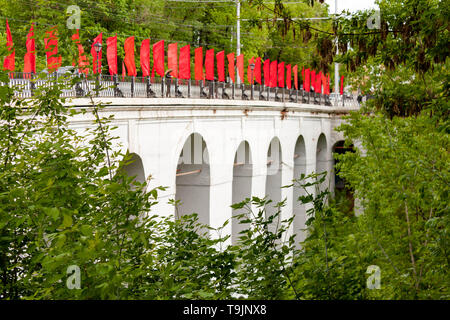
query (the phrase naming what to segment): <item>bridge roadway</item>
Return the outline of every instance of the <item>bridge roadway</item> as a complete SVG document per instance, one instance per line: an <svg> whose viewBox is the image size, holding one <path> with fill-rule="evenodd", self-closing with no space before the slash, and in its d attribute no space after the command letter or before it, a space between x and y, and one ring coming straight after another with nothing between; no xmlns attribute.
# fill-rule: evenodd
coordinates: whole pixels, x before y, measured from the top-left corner
<svg viewBox="0 0 450 320"><path fill-rule="evenodd" d="M159 202L153 209L153 213L164 215L175 214L174 207L167 203L169 199L181 200L180 214L197 212L201 222L217 228L235 214L230 205L250 196L268 197L276 201L287 198L286 206L282 210L282 219L295 215L293 227L289 232L296 232L301 239L305 235L298 230L304 227L306 209L295 201L302 192L295 188L280 188L305 173L329 171L327 183L333 191L334 182L332 149L336 143L343 140L342 134L333 130L343 122L342 115L359 107L339 107L285 102L224 100L217 99L143 98L94 98L94 100L110 104L100 111L101 116L115 116L111 124L118 127L112 133L119 138L113 148L124 152L128 150L136 161L127 167L127 171L142 181L152 175L148 188L167 186L167 190L159 194ZM80 131L87 127L92 127L94 118L90 112L71 117L71 126ZM233 223L226 225L224 232L232 235L231 240L236 241L238 232L243 228L233 218ZM89 107L91 102L86 98L79 98L67 103L82 108ZM269 213L275 210L268 208Z"/></svg>

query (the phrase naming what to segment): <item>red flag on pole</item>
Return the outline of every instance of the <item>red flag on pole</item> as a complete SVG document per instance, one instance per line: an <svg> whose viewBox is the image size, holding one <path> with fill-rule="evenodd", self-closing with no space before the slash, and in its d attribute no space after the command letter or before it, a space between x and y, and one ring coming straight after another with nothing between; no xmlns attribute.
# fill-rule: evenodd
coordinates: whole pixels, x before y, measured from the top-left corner
<svg viewBox="0 0 450 320"><path fill-rule="evenodd" d="M252 58L248 60L247 77L248 83L251 84L253 83L254 75L253 70L253 73L250 66L253 62L254 65L255 60L253 56ZM253 80L252 78L253 76Z"/></svg>
<svg viewBox="0 0 450 320"><path fill-rule="evenodd" d="M107 38L107 59L109 70L110 75L113 75L118 74L117 57L117 36L113 36L115 37L111 37Z"/></svg>
<svg viewBox="0 0 450 320"><path fill-rule="evenodd" d="M311 78L310 83L310 87L312 84L314 91L316 90L315 83L316 83L315 80L316 82L315 75L315 70L312 70L310 73Z"/></svg>
<svg viewBox="0 0 450 320"><path fill-rule="evenodd" d="M297 91L298 89L298 65L295 65L292 70L294 75L294 87Z"/></svg>
<svg viewBox="0 0 450 320"><path fill-rule="evenodd" d="M238 72L238 76L242 83L244 83L245 80L244 75L244 56L245 55L241 54L237 56L236 60L236 64Z"/></svg>
<svg viewBox="0 0 450 320"><path fill-rule="evenodd" d="M153 45L153 60L154 68L157 74L159 74L162 78L164 75L164 40L161 40L154 44Z"/></svg>
<svg viewBox="0 0 450 320"><path fill-rule="evenodd" d="M303 85L304 83L304 89L306 92L310 92L310 69L308 68L309 69L305 69L305 73L304 80Z"/></svg>
<svg viewBox="0 0 450 320"><path fill-rule="evenodd" d="M291 68L291 64L288 64L286 67L286 85L288 89L291 89L291 79L292 75L291 74L292 70Z"/></svg>
<svg viewBox="0 0 450 320"><path fill-rule="evenodd" d="M225 82L225 56L224 51L221 51L216 54L217 63L218 81L221 82Z"/></svg>
<svg viewBox="0 0 450 320"><path fill-rule="evenodd" d="M180 48L179 63L179 73L178 75L180 79L189 79L191 78L190 59L190 45L183 46L185 47Z"/></svg>
<svg viewBox="0 0 450 320"><path fill-rule="evenodd" d="M140 64L142 72L142 77L146 77L150 76L150 39L144 39L141 44L140 53Z"/></svg>
<svg viewBox="0 0 450 320"><path fill-rule="evenodd" d="M203 48L201 47L195 49L195 80L198 81L203 80Z"/></svg>
<svg viewBox="0 0 450 320"><path fill-rule="evenodd" d="M267 58L264 62L263 70L264 74L264 85L266 86L270 86L270 60L268 59Z"/></svg>
<svg viewBox="0 0 450 320"><path fill-rule="evenodd" d="M340 94L343 95L344 89L344 77L342 74L340 81Z"/></svg>
<svg viewBox="0 0 450 320"><path fill-rule="evenodd" d="M124 61L127 71L128 76L135 76L137 75L135 63L135 53L134 36L131 36L125 40L124 46L125 56Z"/></svg>
<svg viewBox="0 0 450 320"><path fill-rule="evenodd" d="M234 59L235 61L235 54L233 53L231 53L227 55L228 63L228 70L230 78L234 84L235 81L235 64Z"/></svg>
<svg viewBox="0 0 450 320"><path fill-rule="evenodd" d="M44 38L44 43L46 52L47 62L47 68L49 72L50 73L59 68L61 64L61 56L56 56L56 55L58 51L58 41L55 30L56 30L56 27L52 27L50 31L46 31L46 38Z"/></svg>
<svg viewBox="0 0 450 320"><path fill-rule="evenodd" d="M262 84L261 77L261 59L259 56L257 59L256 57L255 64L254 75L255 81L259 83L260 85Z"/></svg>
<svg viewBox="0 0 450 320"><path fill-rule="evenodd" d="M76 33L72 35L72 39L75 43L77 47L78 51L78 63L79 73L84 73L86 76L89 72L89 67L88 69L89 62L86 55L84 54L84 50L82 45L80 41L79 32L78 28L76 32Z"/></svg>
<svg viewBox="0 0 450 320"><path fill-rule="evenodd" d="M34 23L32 23L30 29L29 33L27 34L26 47L27 51L24 57L24 73L36 73L36 66L35 49L34 28Z"/></svg>
<svg viewBox="0 0 450 320"><path fill-rule="evenodd" d="M179 77L178 76L178 70L177 53L178 55L177 43L173 43L168 45L168 69L171 69L171 76L175 78Z"/></svg>
<svg viewBox="0 0 450 320"><path fill-rule="evenodd" d="M316 75L316 87L315 91L318 93L322 93L322 79L323 75L321 71Z"/></svg>
<svg viewBox="0 0 450 320"><path fill-rule="evenodd" d="M278 87L283 88L285 86L284 81L285 75L284 62L282 62L278 64Z"/></svg>
<svg viewBox="0 0 450 320"><path fill-rule="evenodd" d="M275 60L270 63L270 87L274 88L277 87L277 61Z"/></svg>
<svg viewBox="0 0 450 320"><path fill-rule="evenodd" d="M213 81L214 79L214 49L210 49L206 51L205 58L205 76L206 80L210 80Z"/></svg>
<svg viewBox="0 0 450 320"><path fill-rule="evenodd" d="M98 73L101 69L102 55L102 49L97 55L94 44L98 43L102 44L102 33L100 33L94 40L91 47L91 54L93 58L93 72L94 74ZM97 56L98 54L99 61L97 61Z"/></svg>
<svg viewBox="0 0 450 320"><path fill-rule="evenodd" d="M12 72L15 70L15 50L13 47L13 42L11 33L10 29L7 18L6 21L6 46L8 51L12 53L5 57L3 67L4 70L8 70Z"/></svg>

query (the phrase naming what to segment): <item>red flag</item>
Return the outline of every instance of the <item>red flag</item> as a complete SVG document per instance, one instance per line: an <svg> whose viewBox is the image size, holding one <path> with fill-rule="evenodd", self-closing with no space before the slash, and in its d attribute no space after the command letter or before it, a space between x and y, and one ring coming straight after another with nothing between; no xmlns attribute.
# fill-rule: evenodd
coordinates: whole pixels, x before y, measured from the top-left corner
<svg viewBox="0 0 450 320"><path fill-rule="evenodd" d="M315 91L318 93L322 93L322 72L320 71L316 76L316 86Z"/></svg>
<svg viewBox="0 0 450 320"><path fill-rule="evenodd" d="M302 73L301 73L303 81L303 85L301 86L303 86L303 90L305 90L305 69L306 68L302 67Z"/></svg>
<svg viewBox="0 0 450 320"><path fill-rule="evenodd" d="M225 82L225 56L224 51L221 51L216 54L217 63L218 81L223 82Z"/></svg>
<svg viewBox="0 0 450 320"><path fill-rule="evenodd" d="M159 74L162 78L164 75L164 40L160 40L160 41L154 44L153 45L153 60L154 68L157 74Z"/></svg>
<svg viewBox="0 0 450 320"><path fill-rule="evenodd" d="M323 94L326 94L327 92L326 93L327 89L327 78L325 74L322 74L321 83L322 88L323 86Z"/></svg>
<svg viewBox="0 0 450 320"><path fill-rule="evenodd" d="M168 69L171 69L171 76L173 76L175 78L179 77L178 76L178 70L177 53L178 55L177 43L173 43L168 45Z"/></svg>
<svg viewBox="0 0 450 320"><path fill-rule="evenodd" d="M5 57L3 67L4 70L8 70L12 72L15 70L15 49L13 49L13 42L11 33L10 28L8 22L8 20L6 20L6 47L9 52L13 51L9 55Z"/></svg>
<svg viewBox="0 0 450 320"><path fill-rule="evenodd" d="M315 70L312 70L310 73L311 78L310 83L309 87L310 86L312 85L314 89L314 91L316 90L315 83L316 83L315 80L316 82L315 74Z"/></svg>
<svg viewBox="0 0 450 320"><path fill-rule="evenodd" d="M253 83L254 75L252 71L250 66L253 62L254 65L254 60L255 60L253 56L252 58L248 60L247 77L247 79L250 85L251 84ZM252 78L253 76L253 80Z"/></svg>
<svg viewBox="0 0 450 320"><path fill-rule="evenodd" d="M282 62L278 64L278 87L283 88L285 86L284 81L285 75L284 62Z"/></svg>
<svg viewBox="0 0 450 320"><path fill-rule="evenodd" d="M245 81L244 76L244 56L245 55L241 54L237 56L236 61L237 59L236 64L237 66L239 79L243 82Z"/></svg>
<svg viewBox="0 0 450 320"><path fill-rule="evenodd" d="M46 31L46 38L44 38L44 43L46 52L47 62L47 68L49 72L50 73L59 68L61 64L61 56L56 56L56 55L58 51L58 41L55 30L56 30L56 27L52 27L50 31Z"/></svg>
<svg viewBox="0 0 450 320"><path fill-rule="evenodd" d="M264 62L263 70L264 74L264 82L265 86L270 86L270 60L268 59L267 58Z"/></svg>
<svg viewBox="0 0 450 320"><path fill-rule="evenodd" d="M298 65L295 65L292 70L294 75L294 87L297 91L298 89Z"/></svg>
<svg viewBox="0 0 450 320"><path fill-rule="evenodd" d="M344 87L344 77L342 74L340 81L340 94L343 95Z"/></svg>
<svg viewBox="0 0 450 320"><path fill-rule="evenodd" d="M274 88L275 87L277 86L277 61L275 60L270 63L270 87Z"/></svg>
<svg viewBox="0 0 450 320"><path fill-rule="evenodd" d="M203 80L203 48L201 47L195 49L195 80L198 81Z"/></svg>
<svg viewBox="0 0 450 320"><path fill-rule="evenodd" d="M259 83L260 85L262 84L261 77L261 59L259 56L257 59L256 57L255 64L254 75L255 81Z"/></svg>
<svg viewBox="0 0 450 320"><path fill-rule="evenodd" d="M210 49L206 51L205 60L205 68L206 80L210 80L213 81L214 79L214 49Z"/></svg>
<svg viewBox="0 0 450 320"><path fill-rule="evenodd" d="M234 84L235 81L235 64L234 62L235 58L235 54L233 53L231 53L227 55L228 63L228 69L230 78Z"/></svg>
<svg viewBox="0 0 450 320"><path fill-rule="evenodd" d="M124 61L127 71L128 76L135 76L137 75L135 63L135 53L134 36L131 36L125 40L124 47L125 54Z"/></svg>
<svg viewBox="0 0 450 320"><path fill-rule="evenodd" d="M304 89L306 92L310 92L310 69L308 68L309 69L305 69L304 85Z"/></svg>
<svg viewBox="0 0 450 320"><path fill-rule="evenodd" d="M142 72L142 77L146 77L150 76L150 39L144 39L141 44L140 53L140 64Z"/></svg>
<svg viewBox="0 0 450 320"><path fill-rule="evenodd" d="M118 74L117 57L117 36L113 36L115 37L109 37L106 42L107 44L107 59L109 70L110 75L113 75Z"/></svg>
<svg viewBox="0 0 450 320"><path fill-rule="evenodd" d="M36 68L35 49L34 28L34 23L32 23L30 29L29 33L27 34L26 47L27 51L24 57L24 73L36 73Z"/></svg>
<svg viewBox="0 0 450 320"><path fill-rule="evenodd" d="M183 46L185 47L180 48L179 63L179 73L178 75L180 79L189 79L191 78L190 59L190 45Z"/></svg>
<svg viewBox="0 0 450 320"><path fill-rule="evenodd" d="M89 72L89 68L86 67L89 65L89 60L88 62L87 57L84 53L84 50L82 45L80 41L79 32L78 28L76 32L76 33L72 35L72 39L75 43L77 47L78 51L78 63L79 73L84 73L86 76Z"/></svg>
<svg viewBox="0 0 450 320"><path fill-rule="evenodd" d="M99 72L101 72L102 53L102 49L97 55L94 44L98 43L102 44L102 33L100 33L94 40L91 47L91 54L93 58L93 73L95 74ZM97 61L97 56L98 54L99 61Z"/></svg>
<svg viewBox="0 0 450 320"><path fill-rule="evenodd" d="M289 63L286 67L286 85L288 89L291 89L291 76L292 78L291 71L291 66Z"/></svg>

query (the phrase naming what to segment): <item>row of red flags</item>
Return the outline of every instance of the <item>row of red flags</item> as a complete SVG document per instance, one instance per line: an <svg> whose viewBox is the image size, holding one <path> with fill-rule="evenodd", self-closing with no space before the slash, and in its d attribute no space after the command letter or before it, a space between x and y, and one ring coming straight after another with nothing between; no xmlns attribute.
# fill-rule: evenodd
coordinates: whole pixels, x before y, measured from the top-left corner
<svg viewBox="0 0 450 320"><path fill-rule="evenodd" d="M298 66L270 60L262 61L260 57L252 58L248 61L247 76L248 83L262 83L262 72L264 77L264 85L271 87L283 87L292 88L292 76L294 89L298 89ZM207 50L203 62L203 47L194 49L194 80L216 80L214 72L216 60L217 78L218 82L225 82L225 52L221 51L215 54L214 49ZM178 54L178 47L177 43L168 44L167 59L167 66L170 70L172 77L180 79L191 79L190 45L181 47ZM315 92L319 93L330 94L330 75L303 68L301 72L303 81L303 89L308 93L313 86ZM55 27L47 31L44 40L48 71L52 72L61 66L61 56L58 56L58 40ZM124 45L125 55L122 65L122 75L125 76L125 67L129 76L137 76L135 61L135 40L133 36L126 39ZM24 73L36 73L36 66L34 28L32 24L26 40L26 47L27 51L24 58ZM153 44L152 48L153 54L153 61L152 78L155 73L163 77L165 73L165 64L164 39ZM118 74L117 57L117 35L106 39L106 53L109 71L112 76ZM239 78L244 82L244 55L240 54L235 58L235 53L230 53L226 55L228 63L228 74L231 80L235 83L235 62ZM140 63L143 77L150 76L150 39L146 39L141 42L140 53ZM81 73L89 74L89 62L80 40L78 29L72 39L78 50L78 66ZM13 72L15 68L15 53L10 28L6 20L7 49L10 53L4 60L3 69ZM96 74L101 70L102 52L97 53L94 46L98 43L102 44L102 32L94 40L91 47L93 73ZM340 93L343 94L343 81L345 77L341 76ZM255 65L252 71L250 64Z"/></svg>

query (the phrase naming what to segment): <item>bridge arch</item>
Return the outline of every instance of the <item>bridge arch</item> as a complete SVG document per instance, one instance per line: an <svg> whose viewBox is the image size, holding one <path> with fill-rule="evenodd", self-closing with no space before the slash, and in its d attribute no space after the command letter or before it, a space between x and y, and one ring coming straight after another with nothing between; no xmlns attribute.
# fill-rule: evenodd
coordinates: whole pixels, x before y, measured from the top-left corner
<svg viewBox="0 0 450 320"><path fill-rule="evenodd" d="M293 195L293 211L294 217L293 224L294 232L297 236L296 239L296 243L305 240L305 235L303 229L305 229L306 215L306 210L305 205L301 204L298 200L299 197L307 193L301 188L295 186L298 184L294 184ZM301 134L297 140L295 145L294 158L294 179L299 179L302 174L306 174L306 168L307 162L305 141L303 136Z"/></svg>
<svg viewBox="0 0 450 320"><path fill-rule="evenodd" d="M244 140L239 145L234 156L233 169L232 196L232 204L238 203L252 196L252 188L253 168L252 153L248 141ZM239 223L239 219L235 216L245 213L247 213L245 209L233 210L232 229L232 244L236 243L240 237L239 233L245 229L248 225Z"/></svg>
<svg viewBox="0 0 450 320"><path fill-rule="evenodd" d="M176 219L187 214L198 213L199 222L206 225L210 225L210 187L211 181L208 149L202 135L196 133L192 133L187 137L179 154L176 175L175 200L179 200L180 204L177 209L176 214Z"/></svg>
<svg viewBox="0 0 450 320"><path fill-rule="evenodd" d="M339 170L337 170L336 166L339 161L336 157L336 155L341 154L348 152L354 152L354 148L353 145L346 147L344 140L339 140L333 145L332 150L334 156L333 159L332 177L334 180L333 187L334 185L334 190L332 190L336 199L343 207L346 212L352 212L355 204L355 200L353 196L353 192L346 182L345 179L339 176Z"/></svg>
<svg viewBox="0 0 450 320"><path fill-rule="evenodd" d="M274 137L270 142L269 146L267 150L267 163L266 186L266 197L273 201L266 208L266 218L267 218L275 214L277 210L274 206L281 201L282 188L282 154L281 143L278 137ZM269 227L274 231L278 222L281 218L281 213L273 222Z"/></svg>
<svg viewBox="0 0 450 320"><path fill-rule="evenodd" d="M134 177L134 181L141 183L145 182L146 180L145 172L142 159L137 153L129 153L129 158L125 163L120 169L121 170L126 173L129 177Z"/></svg>
<svg viewBox="0 0 450 320"><path fill-rule="evenodd" d="M325 171L328 171L328 158L329 158L328 152L327 141L326 137L324 133L321 133L318 140L316 150L316 173L321 173ZM329 174L329 172L328 172L327 177L324 182L320 185L320 189L322 190L328 186Z"/></svg>

